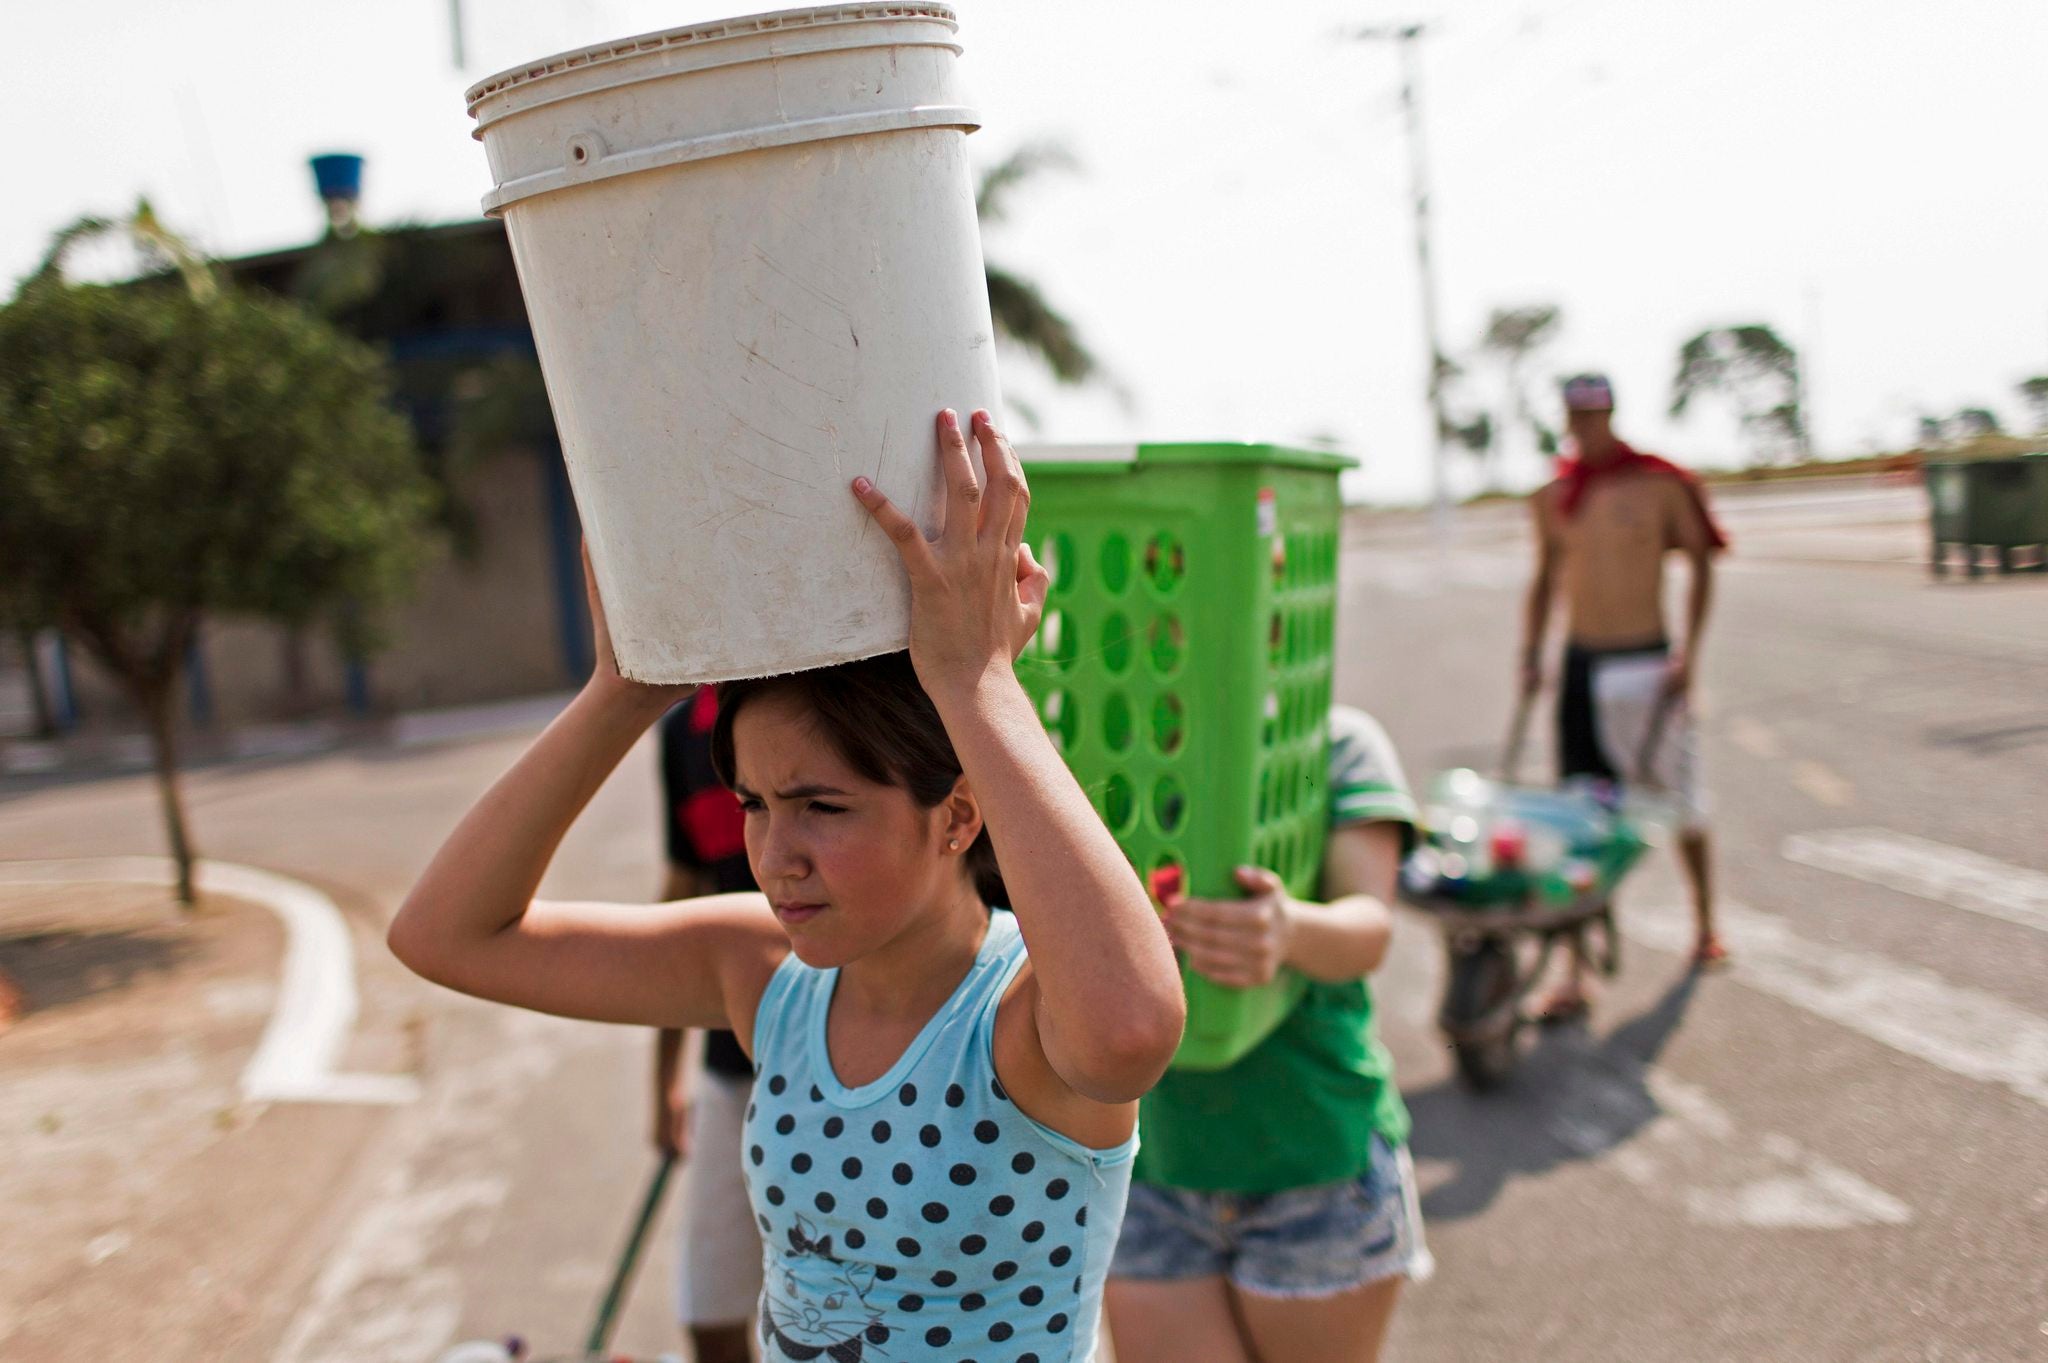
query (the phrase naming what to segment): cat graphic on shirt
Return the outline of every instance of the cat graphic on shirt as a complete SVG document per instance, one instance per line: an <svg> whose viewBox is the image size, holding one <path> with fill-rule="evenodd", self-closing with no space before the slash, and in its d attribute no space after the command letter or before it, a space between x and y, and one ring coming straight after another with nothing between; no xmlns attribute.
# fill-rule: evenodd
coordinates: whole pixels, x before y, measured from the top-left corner
<svg viewBox="0 0 2048 1363"><path fill-rule="evenodd" d="M802 1362L823 1358L832 1363L857 1363L884 1355L867 1353L868 1346L882 1347L893 1333L882 1321L883 1313L866 1300L876 1281L876 1268L869 1264L848 1265L834 1257L831 1235L818 1236L816 1225L800 1213L787 1232L790 1255L821 1259L835 1270L835 1287L820 1300L807 1300L793 1271L783 1270L779 1293L773 1285L764 1288L760 1328L764 1346L773 1346L781 1358Z"/></svg>

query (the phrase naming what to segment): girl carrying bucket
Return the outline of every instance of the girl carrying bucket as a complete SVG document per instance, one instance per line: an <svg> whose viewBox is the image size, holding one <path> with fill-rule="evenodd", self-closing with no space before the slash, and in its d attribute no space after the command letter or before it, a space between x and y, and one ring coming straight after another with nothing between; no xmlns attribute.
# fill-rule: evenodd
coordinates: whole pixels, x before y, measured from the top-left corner
<svg viewBox="0 0 2048 1363"><path fill-rule="evenodd" d="M912 586L909 653L722 687L713 758L744 804L746 848L762 892L689 899L657 908L534 900L553 850L584 805L680 688L634 685L618 677L594 588L595 670L583 692L462 820L411 892L388 932L393 952L420 975L469 994L560 1015L648 1027L731 1027L758 1074L743 1141L750 1200L766 1246L759 1332L766 1359L1075 1361L1090 1358L1103 1284L1127 1193L1139 1098L1159 1076L1178 1042L1185 1009L1172 949L1144 890L1052 746L1011 668L1041 616L1048 577L1021 544L1028 496L1019 460L982 411L971 420L987 475L979 486L956 415L938 417L939 458L947 491L941 531L934 541L864 478L854 492L900 553Z"/></svg>

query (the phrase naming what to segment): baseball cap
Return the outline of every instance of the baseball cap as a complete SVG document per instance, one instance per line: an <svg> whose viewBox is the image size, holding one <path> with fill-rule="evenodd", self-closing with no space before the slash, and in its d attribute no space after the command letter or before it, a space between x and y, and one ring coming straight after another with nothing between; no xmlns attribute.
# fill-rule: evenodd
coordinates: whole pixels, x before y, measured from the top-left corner
<svg viewBox="0 0 2048 1363"><path fill-rule="evenodd" d="M1614 407L1612 387L1607 375L1595 373L1583 373L1566 378L1562 385L1563 402L1567 411L1611 411Z"/></svg>

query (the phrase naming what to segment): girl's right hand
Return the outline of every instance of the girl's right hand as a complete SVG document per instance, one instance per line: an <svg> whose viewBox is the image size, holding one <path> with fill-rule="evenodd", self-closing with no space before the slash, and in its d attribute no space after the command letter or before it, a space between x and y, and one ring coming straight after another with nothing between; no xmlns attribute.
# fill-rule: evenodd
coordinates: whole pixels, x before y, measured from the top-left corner
<svg viewBox="0 0 2048 1363"><path fill-rule="evenodd" d="M931 694L974 686L996 669L1006 673L1036 630L1043 612L1050 577L1022 541L1030 496L1020 460L984 410L972 413L971 424L983 457L983 479L977 480L957 414L948 408L937 419L938 456L945 482L945 503L938 536L928 541L915 522L866 478L854 480L855 495L896 546L909 576L912 596L910 654L919 679Z"/></svg>

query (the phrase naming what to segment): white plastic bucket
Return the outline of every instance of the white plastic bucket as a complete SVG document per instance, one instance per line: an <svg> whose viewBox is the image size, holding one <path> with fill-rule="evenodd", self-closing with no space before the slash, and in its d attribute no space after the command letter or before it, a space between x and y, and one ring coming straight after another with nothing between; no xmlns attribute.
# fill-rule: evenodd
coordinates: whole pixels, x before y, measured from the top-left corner
<svg viewBox="0 0 2048 1363"><path fill-rule="evenodd" d="M703 681L786 672L867 657L907 646L909 593L895 552L848 491L863 472L931 531L939 502L932 423L941 407L997 409L1000 391L964 134L979 123L956 93L956 20L944 4L843 4L697 25L560 55L483 80L467 93L496 183L483 207L504 218L622 674L642 681Z"/></svg>

